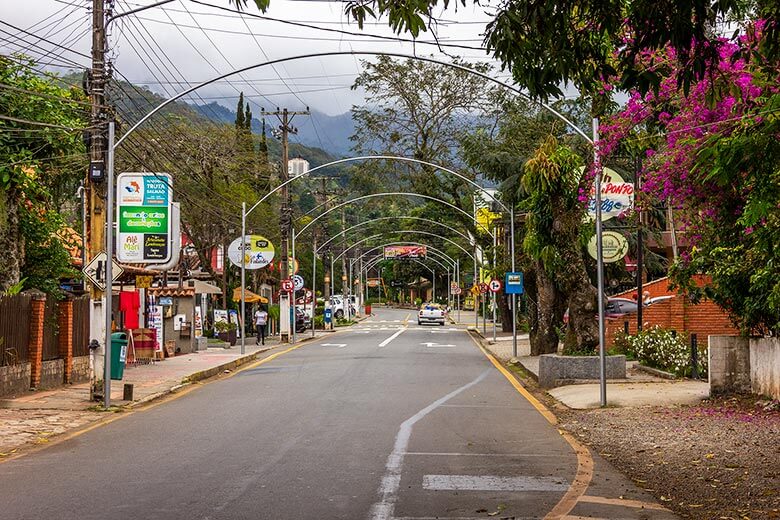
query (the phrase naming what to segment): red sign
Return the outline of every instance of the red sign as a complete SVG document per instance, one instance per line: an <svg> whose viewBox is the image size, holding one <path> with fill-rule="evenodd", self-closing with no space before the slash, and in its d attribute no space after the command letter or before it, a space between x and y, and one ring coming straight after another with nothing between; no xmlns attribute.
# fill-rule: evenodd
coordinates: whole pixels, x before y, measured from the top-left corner
<svg viewBox="0 0 780 520"><path fill-rule="evenodd" d="M479 289L481 294L484 294L488 292L489 288L487 283L482 282L482 283L479 284Z"/></svg>
<svg viewBox="0 0 780 520"><path fill-rule="evenodd" d="M496 279L492 279L489 285L490 292L497 293L501 290L502 286L501 282Z"/></svg>
<svg viewBox="0 0 780 520"><path fill-rule="evenodd" d="M292 292L294 288L294 282L290 279L285 279L281 281L281 290L284 292Z"/></svg>

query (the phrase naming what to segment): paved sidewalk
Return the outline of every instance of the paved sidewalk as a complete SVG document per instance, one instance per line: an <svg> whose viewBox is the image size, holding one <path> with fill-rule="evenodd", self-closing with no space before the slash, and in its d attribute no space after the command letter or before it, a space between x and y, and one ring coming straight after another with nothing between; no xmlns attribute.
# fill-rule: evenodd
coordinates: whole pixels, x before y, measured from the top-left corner
<svg viewBox="0 0 780 520"><path fill-rule="evenodd" d="M0 459L12 455L25 445L46 443L54 436L78 428L105 417L105 412L99 411L99 404L89 400L89 383L80 383L43 391L30 392L12 399L0 399ZM242 365L272 354L271 350L279 346L278 338L266 338L266 346L256 346L251 336L247 341L245 355L240 354L240 343L228 349L218 347L170 358L150 364L130 366L126 367L122 381L112 381L112 404L122 407L132 407L176 391L190 383L208 378L223 372L234 370ZM133 401L123 401L123 388L126 383L133 384ZM311 340L311 332L298 335L298 342ZM329 332L316 331L317 338L329 335Z"/></svg>

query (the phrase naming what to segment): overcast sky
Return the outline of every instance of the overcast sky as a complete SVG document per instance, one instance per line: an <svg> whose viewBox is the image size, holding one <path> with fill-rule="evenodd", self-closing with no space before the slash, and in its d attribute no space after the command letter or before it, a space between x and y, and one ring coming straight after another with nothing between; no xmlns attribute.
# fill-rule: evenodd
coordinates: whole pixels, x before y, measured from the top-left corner
<svg viewBox="0 0 780 520"><path fill-rule="evenodd" d="M450 60L436 46L382 40L369 35L395 36L384 22L370 23L362 31L343 14L343 4L339 2L300 0L271 0L271 7L264 16L316 27L296 26L254 16L260 14L251 0L245 15L228 11L228 0L178 1L118 19L109 32L111 59L121 75L162 95L180 92L192 83L206 80L229 71L270 60L305 54L335 51L380 51L412 53ZM297 60L249 71L200 90L186 99L198 103L215 101L234 109L239 91L244 91L256 115L262 108L287 107L292 110L307 106L332 115L347 112L353 104L362 104L362 94L348 89L361 69L359 59L373 59L369 56L332 56ZM23 2L4 0L0 3L0 46L3 52L24 50L45 62L54 60L49 69L67 72L66 66L75 62L87 68L91 44L91 0L27 0ZM483 7L469 7L439 13L442 20L437 32L440 42L480 48L485 24L490 18ZM446 52L475 61L488 61L485 52L478 50L451 48ZM152 0L117 0L116 11L121 12L156 2ZM70 49L65 51L36 38L20 33L8 23ZM349 31L366 35L356 36L321 29ZM433 41L429 33L419 37L424 43Z"/></svg>

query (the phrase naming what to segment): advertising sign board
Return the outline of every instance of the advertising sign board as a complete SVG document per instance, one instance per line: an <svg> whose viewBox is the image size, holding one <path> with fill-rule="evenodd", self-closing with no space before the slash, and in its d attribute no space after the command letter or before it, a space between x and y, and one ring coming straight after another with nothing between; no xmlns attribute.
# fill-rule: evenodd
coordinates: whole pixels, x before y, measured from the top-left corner
<svg viewBox="0 0 780 520"><path fill-rule="evenodd" d="M125 173L120 174L117 179L117 220L118 226L117 249L117 257L120 262L139 263L167 263L172 255L169 246L171 230L172 179L170 175L165 173Z"/></svg>
<svg viewBox="0 0 780 520"><path fill-rule="evenodd" d="M262 236L258 235L245 235L243 242L241 237L235 239L228 247L228 256L231 262L236 266L240 267L242 264L242 256L245 264L245 268L250 270L259 269L265 267L271 263L275 254L275 250L273 245L269 240Z"/></svg>
<svg viewBox="0 0 780 520"><path fill-rule="evenodd" d="M601 196L602 220L606 221L620 215L629 210L633 207L634 199L634 184L631 182L625 182L621 176L615 171L605 167L603 171L601 186ZM588 218L592 220L595 219L596 212L595 187L592 186L588 202Z"/></svg>
<svg viewBox="0 0 780 520"><path fill-rule="evenodd" d="M606 263L614 263L624 258L628 251L628 240L621 234L614 231L604 231L602 234L602 243L603 261ZM588 243L588 253L595 259L597 259L597 241L595 233Z"/></svg>
<svg viewBox="0 0 780 520"><path fill-rule="evenodd" d="M507 272L505 278L505 294L523 294L524 290L524 280L522 272Z"/></svg>
<svg viewBox="0 0 780 520"><path fill-rule="evenodd" d="M427 249L426 246L384 246L384 259L409 259L426 258Z"/></svg>

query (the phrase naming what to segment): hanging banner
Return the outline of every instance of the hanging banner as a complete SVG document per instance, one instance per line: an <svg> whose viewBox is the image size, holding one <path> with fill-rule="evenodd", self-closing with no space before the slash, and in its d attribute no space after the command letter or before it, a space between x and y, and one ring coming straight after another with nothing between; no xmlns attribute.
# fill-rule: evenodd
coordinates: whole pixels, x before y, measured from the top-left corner
<svg viewBox="0 0 780 520"><path fill-rule="evenodd" d="M367 279L367 287L373 288L380 287L381 283L381 279L379 278L371 278Z"/></svg>
<svg viewBox="0 0 780 520"><path fill-rule="evenodd" d="M605 221L618 216L632 209L634 202L634 183L625 181L615 170L604 167L601 183L601 196L602 220ZM591 189L588 201L588 219L595 220L596 212L595 189L595 184Z"/></svg>
<svg viewBox="0 0 780 520"><path fill-rule="evenodd" d="M384 246L384 259L405 259L412 258L414 259L426 257L427 250L426 246Z"/></svg>
<svg viewBox="0 0 780 520"><path fill-rule="evenodd" d="M171 175L164 173L121 173L117 178L116 198L118 234L117 239L117 258L120 262L135 263L167 263L172 255L169 246L171 231L172 180Z"/></svg>
<svg viewBox="0 0 780 520"><path fill-rule="evenodd" d="M244 240L240 237L236 239L229 245L228 252L228 256L232 264L239 267L242 265L242 257L245 264L245 268L250 270L263 268L270 264L273 260L275 253L274 247L269 240L262 236L258 235L245 235Z"/></svg>

